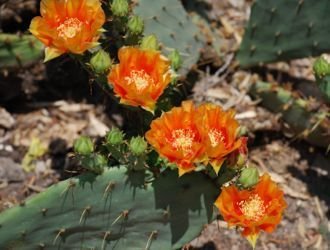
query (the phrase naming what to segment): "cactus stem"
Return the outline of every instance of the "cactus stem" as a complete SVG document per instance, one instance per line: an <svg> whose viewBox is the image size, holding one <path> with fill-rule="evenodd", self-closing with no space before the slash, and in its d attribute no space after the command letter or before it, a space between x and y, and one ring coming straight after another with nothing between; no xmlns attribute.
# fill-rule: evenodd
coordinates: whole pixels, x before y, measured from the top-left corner
<svg viewBox="0 0 330 250"><path fill-rule="evenodd" d="M129 212L129 210L125 210L121 212L119 216L115 219L111 225L112 226L118 222L122 217L125 219L127 219Z"/></svg>
<svg viewBox="0 0 330 250"><path fill-rule="evenodd" d="M165 12L167 11L166 6L162 6L162 11L166 11Z"/></svg>
<svg viewBox="0 0 330 250"><path fill-rule="evenodd" d="M41 208L41 212L43 216L46 216L46 214L48 210L47 208L43 208L42 210Z"/></svg>
<svg viewBox="0 0 330 250"><path fill-rule="evenodd" d="M83 211L80 218L79 223L80 223L80 225L83 220L85 221L87 217L87 215L89 215L91 211L92 207L91 206L87 206Z"/></svg>
<svg viewBox="0 0 330 250"><path fill-rule="evenodd" d="M159 231L156 230L152 231L149 237L146 245L145 250L149 250L151 245L152 240L156 238L158 234L158 232Z"/></svg>
<svg viewBox="0 0 330 250"><path fill-rule="evenodd" d="M313 42L313 47L316 48L317 48L319 43L316 41Z"/></svg>
<svg viewBox="0 0 330 250"><path fill-rule="evenodd" d="M278 50L277 53L278 56L281 56L282 54L282 50Z"/></svg>
<svg viewBox="0 0 330 250"><path fill-rule="evenodd" d="M53 244L54 246L58 238L64 234L66 230L66 229L63 228L59 230L53 242Z"/></svg>
<svg viewBox="0 0 330 250"><path fill-rule="evenodd" d="M105 250L107 238L111 235L111 231L106 231L104 234L103 240L102 243L101 250Z"/></svg>
<svg viewBox="0 0 330 250"><path fill-rule="evenodd" d="M175 40L175 36L174 33L170 33L170 37L174 40Z"/></svg>
<svg viewBox="0 0 330 250"><path fill-rule="evenodd" d="M180 21L178 22L179 26L183 27L183 23Z"/></svg>
<svg viewBox="0 0 330 250"><path fill-rule="evenodd" d="M157 16L153 16L152 19L156 21L158 21L158 20Z"/></svg>

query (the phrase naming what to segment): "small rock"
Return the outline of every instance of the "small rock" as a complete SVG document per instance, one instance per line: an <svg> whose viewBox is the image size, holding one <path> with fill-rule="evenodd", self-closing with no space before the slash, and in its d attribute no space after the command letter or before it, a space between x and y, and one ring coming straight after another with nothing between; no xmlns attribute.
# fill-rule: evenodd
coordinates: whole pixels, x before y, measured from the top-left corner
<svg viewBox="0 0 330 250"><path fill-rule="evenodd" d="M14 182L23 181L25 177L22 167L18 164L14 162L11 158L5 157L0 157L0 180L5 180L9 182L14 181Z"/></svg>
<svg viewBox="0 0 330 250"><path fill-rule="evenodd" d="M15 123L15 119L11 116L12 115L5 110L5 109L0 107L0 127L2 127L8 129L12 128L13 127Z"/></svg>

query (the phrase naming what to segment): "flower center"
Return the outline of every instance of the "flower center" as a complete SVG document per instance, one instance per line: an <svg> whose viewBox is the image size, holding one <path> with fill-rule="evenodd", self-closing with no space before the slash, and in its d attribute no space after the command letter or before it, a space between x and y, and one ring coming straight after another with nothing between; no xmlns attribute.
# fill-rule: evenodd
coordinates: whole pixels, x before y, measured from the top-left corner
<svg viewBox="0 0 330 250"><path fill-rule="evenodd" d="M265 213L266 212L267 206L265 206L264 202L260 197L259 195L255 194L248 199L243 201L240 201L238 204L241 211L247 218L254 221L258 221Z"/></svg>
<svg viewBox="0 0 330 250"><path fill-rule="evenodd" d="M59 26L57 27L58 35L63 38L66 39L75 37L81 30L82 28L82 23L79 19L75 18L68 18Z"/></svg>
<svg viewBox="0 0 330 250"><path fill-rule="evenodd" d="M226 148L226 133L224 131L217 129L213 129L215 128L211 129L209 133L208 134L211 144L212 147L216 147L221 141L225 146Z"/></svg>
<svg viewBox="0 0 330 250"><path fill-rule="evenodd" d="M185 155L189 154L191 151L195 135L195 133L190 129L176 129L178 130L174 130L171 135L172 137L171 144L174 148L178 150L182 150L184 154Z"/></svg>
<svg viewBox="0 0 330 250"><path fill-rule="evenodd" d="M154 80L143 70L132 70L130 74L130 76L124 78L128 83L129 85L134 84L137 90L138 91L142 91L146 88L151 84L154 84Z"/></svg>

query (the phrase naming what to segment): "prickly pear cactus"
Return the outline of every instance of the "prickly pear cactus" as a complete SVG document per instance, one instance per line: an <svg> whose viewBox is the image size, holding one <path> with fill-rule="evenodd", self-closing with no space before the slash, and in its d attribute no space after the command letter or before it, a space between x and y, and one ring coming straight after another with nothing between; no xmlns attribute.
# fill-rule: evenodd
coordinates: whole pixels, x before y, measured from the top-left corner
<svg viewBox="0 0 330 250"><path fill-rule="evenodd" d="M184 9L181 2L178 0L159 0L155 1L145 0L139 0L136 7L134 9L134 13L140 16L144 19L145 27L144 34L149 35L153 34L157 36L162 45L162 49L166 56L175 49L179 51L183 61L181 73L186 73L198 61L201 48L203 48L204 44L203 38L199 34L199 30L190 17Z"/></svg>
<svg viewBox="0 0 330 250"><path fill-rule="evenodd" d="M314 73L316 80L316 82L325 99L329 104L330 102L330 61L328 56L324 55L322 56L316 60L313 66Z"/></svg>
<svg viewBox="0 0 330 250"><path fill-rule="evenodd" d="M43 46L36 38L31 35L24 35L4 34L0 34L0 68L17 67L25 66L41 58L43 54Z"/></svg>
<svg viewBox="0 0 330 250"><path fill-rule="evenodd" d="M152 178L142 171L128 173L126 167L108 169L101 175L88 174L55 184L44 192L30 199L23 205L8 210L0 215L0 249L114 249L172 249L179 248L199 234L203 226L212 219L213 203L219 190L206 176L200 173L193 173L177 179L177 173L167 170L151 183Z"/></svg>
<svg viewBox="0 0 330 250"><path fill-rule="evenodd" d="M324 52L330 51L329 31L330 19L328 14L330 10L330 5L328 0L275 0L256 0L252 7L250 19L245 32L244 38L238 53L238 58L242 67L257 65L262 63L300 58L310 56L317 56Z"/></svg>
<svg viewBox="0 0 330 250"><path fill-rule="evenodd" d="M324 110L314 111L309 109L308 100L295 97L293 93L278 86L263 82L258 82L253 85L250 92L253 96L262 100L262 105L274 112L282 114L282 119L289 124L291 129L297 137L302 137L311 144L322 147L327 147L330 143L330 127L329 110Z"/></svg>

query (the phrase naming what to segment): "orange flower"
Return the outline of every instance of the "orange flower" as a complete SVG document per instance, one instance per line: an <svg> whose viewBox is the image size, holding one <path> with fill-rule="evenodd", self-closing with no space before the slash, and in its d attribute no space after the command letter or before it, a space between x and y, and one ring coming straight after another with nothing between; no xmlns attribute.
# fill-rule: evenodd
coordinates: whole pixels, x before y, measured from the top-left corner
<svg viewBox="0 0 330 250"><path fill-rule="evenodd" d="M80 54L89 49L98 45L97 41L101 32L100 29L105 21L105 15L101 7L101 4L99 0L42 0L40 10L41 15L32 19L30 26L30 32L46 45L45 56L45 61L50 60L64 53L71 52L71 53Z"/></svg>
<svg viewBox="0 0 330 250"><path fill-rule="evenodd" d="M243 143L246 143L245 139L236 137L239 126L238 122L234 119L235 112L231 110L225 112L218 106L211 104L204 104L199 107L197 111L198 114L196 115L200 121L196 123L199 125L200 133L203 134L203 138L205 147L205 152L204 161L205 163L209 162L217 174L219 171L221 166L226 159L229 154L241 147Z"/></svg>
<svg viewBox="0 0 330 250"><path fill-rule="evenodd" d="M260 231L260 229L269 233L273 231L281 219L283 211L287 206L283 197L283 193L274 182L273 182L268 174L264 174L260 179L259 183L251 190L240 190L233 185L223 188L222 191L215 204L224 218L224 220L228 222L229 226L238 226L243 228L242 235L248 239L254 248Z"/></svg>
<svg viewBox="0 0 330 250"><path fill-rule="evenodd" d="M165 113L159 118L155 120L151 123L151 128L145 135L147 140L157 151L161 156L166 157L169 161L178 164L179 176L191 171L195 168L193 164L196 159L203 153L202 151L203 147L200 134L199 133L195 123L195 107L191 101L182 102L182 107L175 107L170 111Z"/></svg>
<svg viewBox="0 0 330 250"><path fill-rule="evenodd" d="M170 61L161 55L159 51L151 50L143 50L133 47L123 47L119 49L118 55L120 63L114 66L108 76L109 83L113 85L115 94L120 98L120 102L132 106L140 106L145 109L152 112L154 111L157 100L171 81L170 68Z"/></svg>

